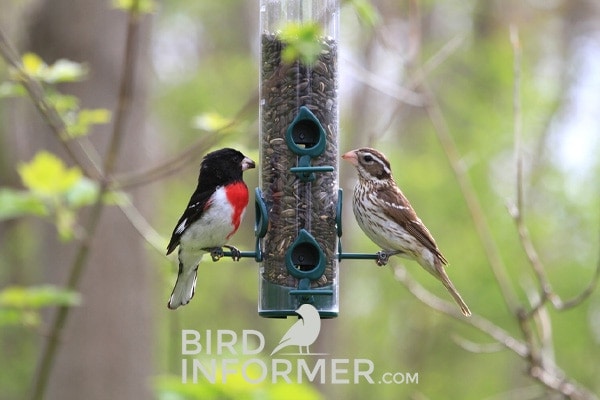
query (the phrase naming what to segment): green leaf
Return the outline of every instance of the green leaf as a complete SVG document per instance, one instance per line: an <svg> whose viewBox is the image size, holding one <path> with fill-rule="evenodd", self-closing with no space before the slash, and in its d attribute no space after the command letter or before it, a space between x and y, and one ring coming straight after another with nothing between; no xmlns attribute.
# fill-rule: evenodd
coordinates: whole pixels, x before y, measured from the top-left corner
<svg viewBox="0 0 600 400"><path fill-rule="evenodd" d="M88 68L83 64L64 59L59 59L52 65L45 70L42 79L43 80L48 83L59 83L80 81L86 78L88 73Z"/></svg>
<svg viewBox="0 0 600 400"><path fill-rule="evenodd" d="M24 73L34 78L47 83L53 84L58 83L78 81L84 79L87 75L88 71L87 67L80 63L64 59L60 59L50 66L45 63L37 54L31 53L25 53L22 57L22 67ZM12 77L18 80L19 76L17 75Z"/></svg>
<svg viewBox="0 0 600 400"><path fill-rule="evenodd" d="M69 207L74 208L78 208L89 205L93 204L96 200L98 193L99 188L97 183L87 178L83 177L66 193L66 202Z"/></svg>
<svg viewBox="0 0 600 400"><path fill-rule="evenodd" d="M5 326L16 326L20 325L31 326L37 326L41 323L41 318L38 312L33 311L29 310L15 309L5 309L0 306L0 327Z"/></svg>
<svg viewBox="0 0 600 400"><path fill-rule="evenodd" d="M316 23L308 23L304 24L294 23L289 23L284 26L280 33L281 39L286 45L282 52L282 58L284 62L289 63L299 60L306 64L313 64L323 49L323 45L321 40L322 34L322 28Z"/></svg>
<svg viewBox="0 0 600 400"><path fill-rule="evenodd" d="M0 326L16 325L37 326L41 323L41 319L39 312L41 308L53 306L78 306L81 302L81 296L77 292L60 288L50 285L43 285L41 286L27 287L15 286L7 287L0 291Z"/></svg>
<svg viewBox="0 0 600 400"><path fill-rule="evenodd" d="M97 199L99 188L98 183L86 177L82 177L66 194L66 203L68 207L75 209L90 205L92 205ZM104 193L102 200L106 205L122 205L127 203L127 193L120 191L108 191Z"/></svg>
<svg viewBox="0 0 600 400"><path fill-rule="evenodd" d="M43 285L30 287L12 286L3 289L0 293L0 307L4 308L25 309L38 309L51 306L78 306L81 302L80 294L74 291L64 289L51 285Z"/></svg>
<svg viewBox="0 0 600 400"><path fill-rule="evenodd" d="M75 186L82 177L82 173L80 169L76 167L68 168L60 158L46 151L41 151L36 154L33 160L28 163L21 163L18 167L18 171L21 177L23 184L33 192L41 195L50 197L65 194Z"/></svg>
<svg viewBox="0 0 600 400"><path fill-rule="evenodd" d="M68 119L70 114L77 110L79 106L79 99L75 96L71 95L67 95L56 92L48 91L47 96L48 101L55 107L57 111L63 118Z"/></svg>
<svg viewBox="0 0 600 400"><path fill-rule="evenodd" d="M79 119L88 125L93 124L102 124L110 122L111 116L111 112L107 109L100 108L98 109L84 109L80 111L79 115Z"/></svg>
<svg viewBox="0 0 600 400"><path fill-rule="evenodd" d="M108 123L111 118L111 114L109 110L105 109L84 109L77 113L74 121L67 123L67 129L70 137L77 137L85 135L89 133L90 127L92 125Z"/></svg>
<svg viewBox="0 0 600 400"><path fill-rule="evenodd" d="M74 229L76 222L76 214L73 209L68 208L64 207L57 207L55 211L55 225L60 239L65 242L74 239Z"/></svg>
<svg viewBox="0 0 600 400"><path fill-rule="evenodd" d="M22 57L22 64L24 72L31 76L39 77L47 67L47 65L37 54L31 53L25 53Z"/></svg>
<svg viewBox="0 0 600 400"><path fill-rule="evenodd" d="M43 200L31 193L26 191L19 191L8 188L0 188L0 220L3 220L28 215L41 216L45 216L49 214L49 211Z"/></svg>

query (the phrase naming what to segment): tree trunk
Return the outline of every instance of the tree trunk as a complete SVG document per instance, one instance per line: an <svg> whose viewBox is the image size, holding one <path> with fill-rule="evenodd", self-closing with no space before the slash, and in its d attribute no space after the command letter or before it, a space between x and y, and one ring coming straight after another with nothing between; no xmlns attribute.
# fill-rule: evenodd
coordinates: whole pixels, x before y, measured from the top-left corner
<svg viewBox="0 0 600 400"><path fill-rule="evenodd" d="M84 303L72 311L61 338L60 346L45 399L140 399L151 398L149 383L152 372L152 332L150 280L151 275L143 242L122 213L115 207L106 207L102 215L99 226L94 236L91 254L79 285ZM84 63L89 67L90 75L85 82L64 86L61 90L79 97L82 108L108 108L115 114L126 33L126 15L120 11L110 9L110 2L93 0L48 0L42 2L32 15L31 24L28 30L28 50L38 54L49 64L62 57ZM118 170L138 170L152 158L148 153L148 139L145 127L146 78L149 29L149 24L144 23L141 28L136 77L131 112L128 119ZM67 245L58 241L54 229L45 229L40 232L41 237L40 268L45 276L42 281L63 285L73 260L75 244ZM39 117L30 110L19 124L20 154L29 156L43 147L62 155L58 145ZM103 158L110 137L112 124L93 128L90 138ZM148 199L147 193L135 192L132 199Z"/></svg>

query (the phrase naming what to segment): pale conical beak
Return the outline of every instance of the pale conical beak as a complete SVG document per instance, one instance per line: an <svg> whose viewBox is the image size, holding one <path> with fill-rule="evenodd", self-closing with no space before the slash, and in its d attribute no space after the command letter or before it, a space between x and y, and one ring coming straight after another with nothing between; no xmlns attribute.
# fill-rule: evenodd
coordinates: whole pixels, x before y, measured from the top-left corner
<svg viewBox="0 0 600 400"><path fill-rule="evenodd" d="M358 159L355 151L353 150L342 155L341 157L345 160L349 162L354 165L357 165L358 161Z"/></svg>
<svg viewBox="0 0 600 400"><path fill-rule="evenodd" d="M245 157L242 161L241 166L242 164L242 171L244 171L250 169L255 168L256 165L254 161L247 157Z"/></svg>

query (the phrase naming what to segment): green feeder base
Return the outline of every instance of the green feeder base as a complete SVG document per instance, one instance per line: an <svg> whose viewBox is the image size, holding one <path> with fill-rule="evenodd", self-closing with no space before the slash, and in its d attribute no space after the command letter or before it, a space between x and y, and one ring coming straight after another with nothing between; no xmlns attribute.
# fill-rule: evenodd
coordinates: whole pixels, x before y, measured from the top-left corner
<svg viewBox="0 0 600 400"><path fill-rule="evenodd" d="M330 285L312 289L301 289L279 285L266 281L261 275L260 279L260 296L258 312L260 316L270 318L286 318L289 316L297 316L295 311L303 304L308 303L314 306L318 311L321 318L334 318L338 316L338 290L337 285Z"/></svg>

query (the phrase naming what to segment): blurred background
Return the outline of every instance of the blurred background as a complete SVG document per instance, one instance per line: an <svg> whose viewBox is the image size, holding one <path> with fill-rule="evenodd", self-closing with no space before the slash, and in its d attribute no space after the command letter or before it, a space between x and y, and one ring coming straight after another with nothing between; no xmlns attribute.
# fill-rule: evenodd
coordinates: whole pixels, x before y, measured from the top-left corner
<svg viewBox="0 0 600 400"><path fill-rule="evenodd" d="M499 399L562 398L528 374L529 361L462 320L436 311L417 299L395 276L394 271L405 271L434 295L450 300L442 286L412 261L392 260L392 267L379 268L371 261L344 260L340 265L340 317L322 322L321 335L311 349L338 358L373 360L376 377L385 372L418 373L418 383L272 385L268 382L252 385L245 382L181 384L181 330L254 329L264 333L269 352L294 321L262 318L257 315L258 267L254 260L202 262L193 302L173 313L165 307L176 276L176 258L163 256L167 241L194 188L201 156L212 149L232 145L258 161L259 0L181 1L157 1L148 14L140 15L132 101L113 175L121 185L119 199L105 206L92 237L86 237L93 202L61 214L55 203L48 212L13 212L10 194L29 190L22 171L42 149L54 154L70 167L74 165L28 97L6 84L14 77L5 59L0 62L0 307L0 399L20 399L29 396L57 307L38 307L17 288L64 287L83 242L90 246L75 293L53 293L56 304L73 304L60 340L44 399L324 398ZM600 296L596 291L562 312L547 304L529 323L533 336L527 336L511 305L528 309L539 300L540 283L523 247L524 239L509 211L518 201L515 141L519 143L523 188L522 216L554 294L566 300L578 297L593 281L599 263L600 45L600 5L596 0L460 1L427 1L355 0L342 2L340 25L340 150L368 145L383 150L391 161L395 179L431 231L450 264L447 271L475 315L493 323L494 330L539 349L545 365L591 392L600 392ZM114 121L95 120L82 141L90 169L107 154L119 100L119 89L128 22L127 13L107 0L0 0L0 28L19 54L33 52L49 65L63 58L79 63L86 78L57 86L61 93L77 96L79 109L110 110ZM339 184L345 190L343 250L350 252L379 251L359 230L351 213L351 190L357 177L349 164L342 163ZM245 222L231 243L244 250L254 249L253 208L249 206ZM258 185L258 170L250 170L244 177L251 190ZM492 266L502 266L499 279Z"/></svg>

